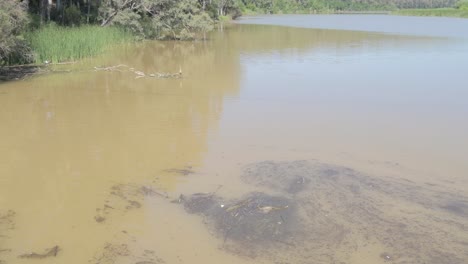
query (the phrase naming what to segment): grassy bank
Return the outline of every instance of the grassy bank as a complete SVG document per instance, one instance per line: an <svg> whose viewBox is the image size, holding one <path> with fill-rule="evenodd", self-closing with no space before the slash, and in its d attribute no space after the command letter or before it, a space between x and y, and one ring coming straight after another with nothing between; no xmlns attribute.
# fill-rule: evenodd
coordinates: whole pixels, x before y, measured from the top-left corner
<svg viewBox="0 0 468 264"><path fill-rule="evenodd" d="M69 28L50 25L27 34L26 38L35 54L36 63L43 63L44 61L59 62L78 60L87 57L93 56L102 52L111 45L132 41L133 39L132 35L119 28L113 27L86 26Z"/></svg>
<svg viewBox="0 0 468 264"><path fill-rule="evenodd" d="M416 16L425 16L446 17L453 17L468 18L468 10L465 10L453 8L437 8L435 9L404 9L393 12L391 13L395 15Z"/></svg>

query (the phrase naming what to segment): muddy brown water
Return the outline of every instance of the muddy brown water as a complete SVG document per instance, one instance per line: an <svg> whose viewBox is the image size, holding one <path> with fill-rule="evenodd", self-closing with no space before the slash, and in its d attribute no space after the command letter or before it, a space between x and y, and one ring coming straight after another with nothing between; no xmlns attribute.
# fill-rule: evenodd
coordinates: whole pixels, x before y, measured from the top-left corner
<svg viewBox="0 0 468 264"><path fill-rule="evenodd" d="M56 73L0 84L0 263L272 263L402 263L461 264L468 260L468 92L465 75L468 64L468 46L462 20L368 16L337 17L295 16L254 19L241 23L274 24L278 25L233 25L218 28L206 42L147 42L121 47L102 56L58 68ZM156 78L157 73L177 73L182 70L183 78ZM451 31L445 34L438 28L430 29L436 24L450 25ZM127 65L97 72L94 67L120 66Z"/></svg>

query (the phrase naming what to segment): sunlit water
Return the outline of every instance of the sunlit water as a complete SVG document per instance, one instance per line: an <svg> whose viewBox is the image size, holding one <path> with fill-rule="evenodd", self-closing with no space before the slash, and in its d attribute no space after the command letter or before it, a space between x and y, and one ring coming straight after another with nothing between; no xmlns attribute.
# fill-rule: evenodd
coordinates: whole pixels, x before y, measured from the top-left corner
<svg viewBox="0 0 468 264"><path fill-rule="evenodd" d="M206 42L146 42L124 47L103 56L66 67L72 73L58 73L0 84L0 263L29 263L37 260L17 257L32 252L42 253L57 244L61 249L58 254L38 261L46 263L358 263L416 263L398 250L405 251L393 240L405 238L404 245L415 244L414 252L429 252L428 259L420 259L418 263L460 263L468 258L468 88L466 74L468 67L467 20L378 16L286 16L254 18L231 26L219 27ZM418 227L393 236L384 232L385 227L369 218L370 238L358 226L345 221L348 216L341 214L344 242L339 248L332 245L312 249L314 237L304 240L293 249L278 247L279 252L288 259L278 262L271 259L271 247L254 257L244 252L226 250L223 239L212 233L201 216L186 213L181 205L169 202L183 194L215 192L222 197L238 198L250 191L266 191L241 179L245 166L266 160L279 161L312 160L350 168L390 186L387 193L372 193L372 205L381 204L386 211L379 216L384 221ZM138 78L134 71L175 73L182 69L183 79ZM136 70L123 67L113 71L95 71L94 66L110 66L124 64ZM146 195L139 192L141 185L157 191L158 195ZM437 251L428 242L431 238L446 246ZM327 210L341 212L340 205L332 205ZM449 202L447 206L438 206L438 201ZM308 250L306 259L300 251ZM422 202L411 205L412 199Z"/></svg>

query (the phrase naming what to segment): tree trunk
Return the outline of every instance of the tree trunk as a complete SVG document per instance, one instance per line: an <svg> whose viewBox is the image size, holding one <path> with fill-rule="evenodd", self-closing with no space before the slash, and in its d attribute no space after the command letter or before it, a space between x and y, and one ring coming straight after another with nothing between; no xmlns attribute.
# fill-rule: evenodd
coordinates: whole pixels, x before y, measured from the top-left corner
<svg viewBox="0 0 468 264"><path fill-rule="evenodd" d="M56 11L57 15L56 21L62 23L63 25L63 5L62 0L56 0L56 8L55 6L57 13Z"/></svg>
<svg viewBox="0 0 468 264"><path fill-rule="evenodd" d="M117 11L112 14L106 19L105 18L101 24L102 27L107 26L118 13L118 11Z"/></svg>
<svg viewBox="0 0 468 264"><path fill-rule="evenodd" d="M50 22L50 18L52 5L52 0L47 0L47 22Z"/></svg>
<svg viewBox="0 0 468 264"><path fill-rule="evenodd" d="M90 15L91 5L91 0L88 0L87 3L88 4L87 9L87 24L89 24Z"/></svg>
<svg viewBox="0 0 468 264"><path fill-rule="evenodd" d="M39 5L40 21L41 26L44 22L45 12L45 8L44 1L47 1L45 0L39 0Z"/></svg>

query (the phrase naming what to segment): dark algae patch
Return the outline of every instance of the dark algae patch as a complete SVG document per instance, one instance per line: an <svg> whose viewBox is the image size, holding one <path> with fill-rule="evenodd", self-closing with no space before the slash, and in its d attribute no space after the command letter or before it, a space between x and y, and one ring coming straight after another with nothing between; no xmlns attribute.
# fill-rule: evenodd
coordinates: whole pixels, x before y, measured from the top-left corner
<svg viewBox="0 0 468 264"><path fill-rule="evenodd" d="M184 207L188 212L198 214L205 216L209 224L225 243L231 240L249 248L254 247L259 243L263 244L276 241L289 241L298 229L300 223L296 223L297 215L296 205L293 201L287 198L279 196L273 196L263 193L250 193L240 199L224 201L223 199L212 194L195 194L183 200Z"/></svg>
<svg viewBox="0 0 468 264"><path fill-rule="evenodd" d="M248 193L237 199L226 199L214 193L198 193L181 197L176 201L180 202L188 213L201 215L209 231L219 238L221 247L228 252L241 256L271 260L277 263L340 263L344 260L349 260L354 253L369 252L369 248L378 248L377 252L372 252L381 263L408 264L463 264L468 258L468 219L466 215L466 198L461 194L423 188L412 183L378 177L373 177L348 168L312 161L302 161L282 162L266 161L247 165L241 179L250 185L258 186L259 192Z"/></svg>

